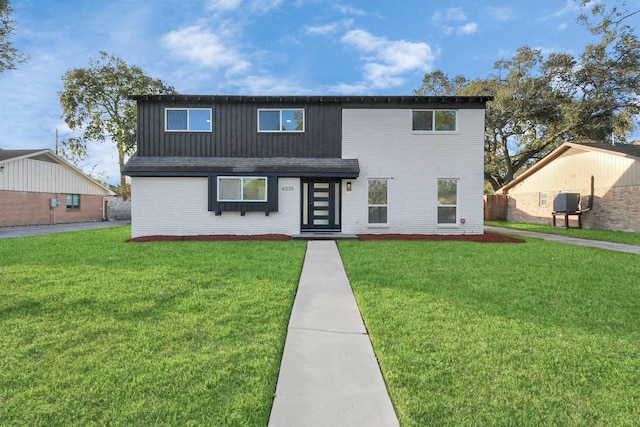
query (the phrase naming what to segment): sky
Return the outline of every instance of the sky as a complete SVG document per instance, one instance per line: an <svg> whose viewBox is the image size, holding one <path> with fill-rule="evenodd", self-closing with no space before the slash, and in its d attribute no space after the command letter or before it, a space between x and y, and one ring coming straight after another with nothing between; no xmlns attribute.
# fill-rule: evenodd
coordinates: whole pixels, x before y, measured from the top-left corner
<svg viewBox="0 0 640 427"><path fill-rule="evenodd" d="M461 74L469 79L494 76L493 64L498 60L511 58L521 45L541 49L543 53L564 52L578 55L593 36L577 20L580 0L395 0L108 0L10 0L16 27L10 39L30 59L16 69L0 73L0 149L55 149L56 129L61 140L74 135L61 117L59 93L63 88L62 77L69 69L85 67L103 51L142 68L146 75L161 79L183 94L266 95L411 95L420 85L425 74L439 69L451 77ZM92 144L89 158L79 166L86 172L113 184L120 181L115 145Z"/></svg>

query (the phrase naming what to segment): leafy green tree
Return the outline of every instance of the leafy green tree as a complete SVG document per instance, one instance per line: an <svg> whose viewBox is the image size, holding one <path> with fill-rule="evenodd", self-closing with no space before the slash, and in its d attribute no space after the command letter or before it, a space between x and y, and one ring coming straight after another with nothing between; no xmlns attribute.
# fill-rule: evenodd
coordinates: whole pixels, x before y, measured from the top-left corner
<svg viewBox="0 0 640 427"><path fill-rule="evenodd" d="M611 10L597 9L596 14L602 19L598 25L591 25L592 32L600 37L599 41L587 45L580 56L554 52L545 58L539 50L521 47L511 59L498 61L494 67L497 75L470 81L461 76L451 79L441 71L425 75L422 86L414 92L420 95L491 95L495 99L487 104L485 138L485 178L495 192L565 141L602 142L613 139L622 144L638 125L633 118L640 113L639 95L640 43L630 27L621 27L610 18ZM602 25L608 18L611 23ZM623 12L616 11L624 19Z"/></svg>
<svg viewBox="0 0 640 427"><path fill-rule="evenodd" d="M21 63L25 62L27 58L22 55L13 45L9 38L14 29L14 22L11 17L12 9L8 0L0 0L0 73L6 70L16 69L16 63Z"/></svg>
<svg viewBox="0 0 640 427"><path fill-rule="evenodd" d="M580 0L581 6L586 10L579 17L579 21L586 25L589 30L595 34L603 34L620 30L626 32L633 32L633 28L627 24L630 18L640 13L640 9L628 9L627 1L617 2L609 6L601 2L594 2L591 0Z"/></svg>
<svg viewBox="0 0 640 427"><path fill-rule="evenodd" d="M124 165L126 158L134 153L136 146L136 105L128 96L133 95L160 93L175 93L174 89L161 80L146 76L139 67L128 65L120 59L100 51L100 59L90 59L88 67L71 69L63 75L64 90L59 92L60 102L63 112L62 116L71 130L82 131L79 137L72 137L62 142L62 149L70 157L81 158L86 156L88 144L92 142L101 142L110 141L116 144L120 168ZM121 187L126 188L125 176L121 175Z"/></svg>

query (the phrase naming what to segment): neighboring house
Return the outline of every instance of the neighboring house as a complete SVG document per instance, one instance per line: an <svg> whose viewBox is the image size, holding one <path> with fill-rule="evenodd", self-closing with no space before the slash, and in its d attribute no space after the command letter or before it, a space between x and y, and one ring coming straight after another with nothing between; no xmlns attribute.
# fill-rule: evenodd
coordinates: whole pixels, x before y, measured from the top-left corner
<svg viewBox="0 0 640 427"><path fill-rule="evenodd" d="M508 195L508 220L514 222L551 224L554 198L561 192L580 194L582 214L582 226L588 228L640 232L640 144L606 144L564 143L559 147L498 191ZM593 190L592 208L589 211L589 200ZM557 224L563 225L563 220Z"/></svg>
<svg viewBox="0 0 640 427"><path fill-rule="evenodd" d="M108 189L92 179L48 149L28 150L0 150L0 226L28 225L96 221L103 219L104 197L115 194Z"/></svg>
<svg viewBox="0 0 640 427"><path fill-rule="evenodd" d="M137 152L122 169L132 179L132 237L153 235L280 234L295 235L300 233L329 231L350 234L483 234L483 141L485 104L491 97L360 97L147 95L133 97L138 109Z"/></svg>

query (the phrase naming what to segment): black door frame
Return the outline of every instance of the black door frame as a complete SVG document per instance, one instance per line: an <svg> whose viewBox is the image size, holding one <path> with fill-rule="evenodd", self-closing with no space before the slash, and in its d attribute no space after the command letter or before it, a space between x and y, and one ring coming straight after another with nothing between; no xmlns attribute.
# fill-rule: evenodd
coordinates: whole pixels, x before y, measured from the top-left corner
<svg viewBox="0 0 640 427"><path fill-rule="evenodd" d="M342 204L341 195L342 180L334 178L301 178L301 231L341 231L341 220ZM316 184L325 184L329 185L325 188L315 188ZM326 206L316 206L316 202L324 204L326 201ZM316 195L316 193L328 193L328 196L320 195ZM327 214L316 212L324 212L327 211ZM305 195L305 183L307 191ZM321 223L327 220L327 224Z"/></svg>

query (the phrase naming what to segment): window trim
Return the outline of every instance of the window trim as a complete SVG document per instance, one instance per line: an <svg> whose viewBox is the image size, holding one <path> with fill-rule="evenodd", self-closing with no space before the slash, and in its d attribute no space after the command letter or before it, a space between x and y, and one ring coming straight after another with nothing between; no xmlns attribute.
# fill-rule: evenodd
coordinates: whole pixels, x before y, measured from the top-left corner
<svg viewBox="0 0 640 427"><path fill-rule="evenodd" d="M306 129L306 112L304 108L257 108L257 127L258 133L304 133ZM282 121L283 119L282 115L284 111L293 111L296 110L301 110L303 115L302 120L302 130L282 130L283 125ZM260 113L264 111L275 111L279 112L279 130L260 130Z"/></svg>
<svg viewBox="0 0 640 427"><path fill-rule="evenodd" d="M81 195L76 193L70 193L66 194L66 207L67 211L79 211L81 208ZM77 196L77 205L73 203L74 201L74 196ZM69 205L69 199L71 196L71 205Z"/></svg>
<svg viewBox="0 0 640 427"><path fill-rule="evenodd" d="M454 109L412 109L411 112L412 124L411 128L413 133L418 134L445 133L456 133L458 130L457 123L458 125L458 110ZM451 112L455 113L455 126L453 130L438 130L436 120L436 112ZM433 129L429 130L425 129L415 129L414 118L414 112L432 112L432 123Z"/></svg>
<svg viewBox="0 0 640 427"><path fill-rule="evenodd" d="M458 198L458 186L460 179L458 178L437 178L436 191L436 222L439 227L451 227L458 226L459 221ZM438 185L439 181L456 181L456 204L440 204L439 200ZM451 207L455 208L455 222L439 222L439 212L440 208L451 208Z"/></svg>
<svg viewBox="0 0 640 427"><path fill-rule="evenodd" d="M209 133L213 131L213 108L201 108L179 107L166 107L164 114L165 132L171 132L173 133L178 132L201 133ZM208 119L209 126L209 130L195 130L189 129L190 125L189 120L190 122L190 111L209 111L209 121ZM168 117L168 111L187 111L187 129L169 129L168 126L169 122Z"/></svg>
<svg viewBox="0 0 640 427"><path fill-rule="evenodd" d="M539 195L539 206L542 207L548 207L548 192L540 192Z"/></svg>
<svg viewBox="0 0 640 427"><path fill-rule="evenodd" d="M218 175L212 174L208 176L208 210L218 216L222 215L225 212L238 212L243 216L248 212L264 212L265 216L269 216L271 213L278 212L278 176L267 175L267 189L268 200L264 202L222 201L220 203L217 199ZM221 174L222 177L236 177L233 175L225 174ZM235 175L240 176L253 177L249 175ZM254 177L263 177L255 175Z"/></svg>
<svg viewBox="0 0 640 427"><path fill-rule="evenodd" d="M216 201L219 202L247 203L265 203L269 200L268 197L268 178L265 176L217 176L217 184ZM221 179L241 179L241 190L240 199L220 199L220 183ZM265 194L264 199L244 199L244 179L260 179L264 180L265 185L264 186Z"/></svg>
<svg viewBox="0 0 640 427"><path fill-rule="evenodd" d="M371 227L385 227L389 225L389 188L390 178L367 178L367 225ZM386 196L387 204L369 204L369 181L386 181ZM386 207L386 222L374 223L370 222L369 209L369 208L373 207Z"/></svg>

